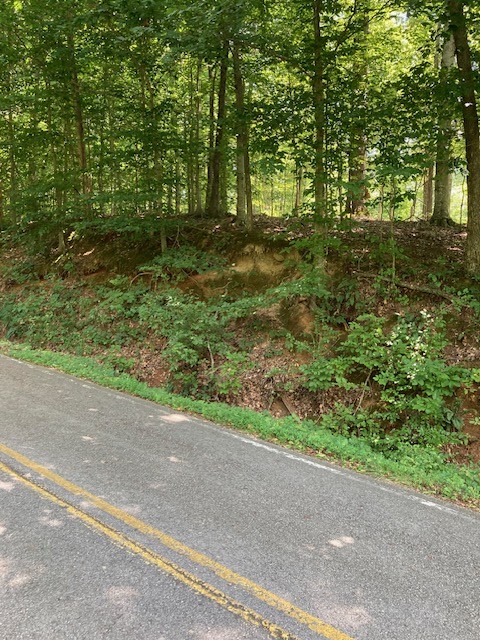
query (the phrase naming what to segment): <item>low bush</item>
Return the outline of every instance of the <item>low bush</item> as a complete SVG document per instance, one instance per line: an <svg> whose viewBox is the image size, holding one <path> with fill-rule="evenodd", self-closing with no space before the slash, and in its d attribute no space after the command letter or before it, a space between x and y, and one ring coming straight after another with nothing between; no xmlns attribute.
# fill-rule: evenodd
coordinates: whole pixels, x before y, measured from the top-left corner
<svg viewBox="0 0 480 640"><path fill-rule="evenodd" d="M371 315L363 315L350 325L347 337L329 358L320 353L308 364L301 367L304 387L312 391L340 387L348 390L357 389L359 398L354 407L340 405L323 419L323 424L329 428L345 434L355 433L368 437L375 447L384 450L394 449L405 443L439 448L448 443L460 443L465 440L461 432L462 422L456 397L460 389L466 388L474 381L472 371L459 366L448 365L443 358L443 350L447 344L444 321L423 311L419 317L398 317L395 325L387 330L387 320ZM371 408L362 409L362 401L368 393Z"/></svg>

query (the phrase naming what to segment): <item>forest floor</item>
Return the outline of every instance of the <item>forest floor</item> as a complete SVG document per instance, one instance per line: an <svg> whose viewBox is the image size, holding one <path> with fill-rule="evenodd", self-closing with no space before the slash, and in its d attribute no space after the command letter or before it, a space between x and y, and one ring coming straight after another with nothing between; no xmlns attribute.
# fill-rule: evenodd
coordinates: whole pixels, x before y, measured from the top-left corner
<svg viewBox="0 0 480 640"><path fill-rule="evenodd" d="M451 372L480 369L480 282L468 279L462 268L466 235L464 227L437 229L426 223L400 222L390 223L364 219L348 222L333 231L327 249L326 280L314 282L308 269L318 248L310 221L301 218L286 220L264 217L256 219L253 234L236 228L231 218L221 222L209 220L170 220L165 232L169 250L162 255L159 227L92 228L69 236L70 244L63 252L20 249L21 244L5 244L0 264L0 329L2 337L47 349L92 356L155 387L165 387L182 395L268 412L274 416L319 421L342 406L349 408L350 431L358 436L368 431L372 442L376 442L368 416L380 408L385 389L393 389L396 381L379 382L380 362L367 361L374 351L388 364L388 340L378 346L378 330L387 336L402 318L404 345L395 346L397 357L410 359L408 349L423 349L424 367L453 367L438 370L439 381ZM461 464L480 463L480 386L476 380L450 388L448 381L439 383L451 419L448 428L460 431L464 437L439 443L447 458ZM403 407L390 425L382 412L382 439L400 431L409 414ZM348 368L339 373L315 369L316 358L325 363L331 357ZM370 344L369 356L356 357L348 338ZM429 355L428 325L443 334ZM427 382L421 394L409 387L404 393L436 399ZM409 327L417 334L417 347L410 344ZM354 323L366 330L352 335ZM355 418L362 416L363 426L355 426ZM429 409L421 409L419 416L428 415Z"/></svg>

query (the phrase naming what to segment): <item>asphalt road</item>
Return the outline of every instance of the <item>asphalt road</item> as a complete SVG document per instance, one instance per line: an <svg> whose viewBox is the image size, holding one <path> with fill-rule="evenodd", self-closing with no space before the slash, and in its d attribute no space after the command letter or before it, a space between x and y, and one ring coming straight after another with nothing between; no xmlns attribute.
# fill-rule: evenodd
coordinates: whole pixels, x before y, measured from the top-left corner
<svg viewBox="0 0 480 640"><path fill-rule="evenodd" d="M185 415L54 372L0 356L0 640L146 639L159 640L228 640L265 638L350 640L480 640L480 515L262 442Z"/></svg>

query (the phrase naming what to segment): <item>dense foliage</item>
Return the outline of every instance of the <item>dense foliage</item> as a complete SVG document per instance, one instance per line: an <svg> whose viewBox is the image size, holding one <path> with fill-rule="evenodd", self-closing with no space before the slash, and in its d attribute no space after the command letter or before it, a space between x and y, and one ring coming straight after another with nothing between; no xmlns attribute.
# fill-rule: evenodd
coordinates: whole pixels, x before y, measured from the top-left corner
<svg viewBox="0 0 480 640"><path fill-rule="evenodd" d="M437 186L455 170L454 215L466 217L459 193L465 168L464 154L458 138L461 128L462 91L470 81L474 102L479 85L478 10L472 3L362 0L249 0L153 1L107 0L6 0L0 9L0 219L17 224L31 236L64 247L77 225L108 218L149 216L157 220L156 231L163 233L162 220L176 214L225 215L236 208L237 220L251 227L253 213L282 214L314 211L319 219L330 223L333 217L379 210L381 217L432 215L432 170L437 165ZM473 71L452 69L453 61L440 63L446 42L464 27ZM480 215L472 178L468 215L475 221ZM472 261L478 249L477 224L468 229L476 246L469 247ZM475 146L474 121L465 131L472 150ZM449 221L449 211L442 204L436 220ZM470 177L478 160L467 156ZM451 197L437 194L439 206Z"/></svg>
<svg viewBox="0 0 480 640"><path fill-rule="evenodd" d="M196 401L226 401L269 411L279 401L288 415L288 440L295 424L303 447L325 435L360 439L370 453L395 461L418 457L438 469L470 441L461 421L468 412L471 427L479 420L464 398L477 397L479 380L480 150L477 104L480 87L480 6L456 0L163 0L4 0L0 9L0 333L9 340L101 360L117 377L129 373ZM398 242L398 228L403 220L431 222L429 244L444 238L439 255L406 255ZM364 244L355 241L360 219L380 223ZM256 387L261 398L249 403L241 396ZM449 242L451 227L465 234ZM155 361L155 376L141 371ZM447 351L472 351L454 358ZM313 419L303 427L299 418Z"/></svg>

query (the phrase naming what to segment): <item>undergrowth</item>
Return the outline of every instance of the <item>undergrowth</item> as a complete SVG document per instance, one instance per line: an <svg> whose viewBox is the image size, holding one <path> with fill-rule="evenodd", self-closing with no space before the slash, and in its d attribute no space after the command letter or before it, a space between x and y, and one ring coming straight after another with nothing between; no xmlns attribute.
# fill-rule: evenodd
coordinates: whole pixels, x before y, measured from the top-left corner
<svg viewBox="0 0 480 640"><path fill-rule="evenodd" d="M373 449L367 438L343 435L319 428L318 424L306 420L301 422L293 417L277 419L266 413L258 413L251 410L218 403L212 403L176 395L159 388L152 388L130 376L87 358L33 349L26 345L1 342L0 349L5 354L35 363L57 368L67 373L180 410L193 413L215 422L248 432L267 440L283 444L301 451L312 452L319 457L334 457L359 471L363 471L390 478L427 491L453 499L458 499L475 506L480 506L480 477L478 467L446 464L446 456L436 449L414 446L404 447L394 455L388 456Z"/></svg>
<svg viewBox="0 0 480 640"><path fill-rule="evenodd" d="M7 341L2 350L40 363L57 366L69 372L230 425L255 432L262 437L316 453L334 456L368 471L383 474L448 497L471 501L480 500L479 467L454 465L446 451L466 443L461 410L462 396L475 391L480 383L480 370L446 363L447 309L437 308L435 314L423 309L383 317L367 310L375 308L374 300L364 296L351 276L329 281L318 277L318 272L307 264L300 265L294 277L264 291L236 296L223 287L223 294L202 298L180 287L193 275L229 271L223 258L189 247L179 250L169 250L139 267L136 276L114 275L102 284L87 285L84 281L50 275L41 283L25 278L26 270L18 266L16 275L9 267L3 272L8 281L16 276L22 288L0 291L0 330ZM257 385L271 388L273 396L309 397L311 407L324 407L301 419L295 414L281 419L211 400L234 403L241 394L245 380L254 375ZM152 389L134 378L140 348L159 355L167 372L165 389ZM307 305L313 320L309 331L300 335L288 329L282 321L299 302ZM458 293L448 312L479 314L475 294L466 289ZM262 343L263 357L274 364L260 372L253 351ZM382 277L373 287L374 295L391 296ZM339 398L329 404L328 396ZM14 346L17 341L30 346ZM63 355L44 350L61 351Z"/></svg>

